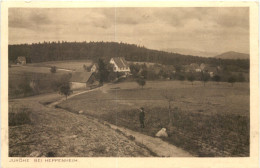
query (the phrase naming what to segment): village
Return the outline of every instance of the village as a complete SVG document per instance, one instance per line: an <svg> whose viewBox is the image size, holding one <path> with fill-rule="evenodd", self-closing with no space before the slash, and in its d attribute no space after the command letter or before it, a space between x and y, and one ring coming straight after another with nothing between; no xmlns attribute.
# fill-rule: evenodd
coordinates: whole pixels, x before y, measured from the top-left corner
<svg viewBox="0 0 260 168"><path fill-rule="evenodd" d="M106 68L110 68L111 71L115 73L110 81L114 82L120 79L127 79L129 76L132 80L133 75L136 79L138 75L148 80L187 80L191 82L196 81L202 81L206 82L211 80L216 82L225 81L232 83L236 82L244 82L250 80L245 77L243 73L240 73L236 79L223 79L227 76L221 79L221 75L223 75L223 67L219 66L214 67L206 64L202 63L200 65L196 63L192 63L189 65L178 66L177 71L175 66L158 64L146 62L138 62L126 61L124 57L114 57L109 60ZM70 82L72 90L83 89L92 86L99 85L97 74L99 69L99 64L96 62L86 66L84 63L82 66L78 65L77 69L71 70L67 69L68 73L69 71L71 74ZM26 58L21 56L17 58L17 64L22 66L26 65ZM36 84L32 79L30 86L34 88ZM141 76L143 71L145 71L145 76ZM60 70L66 70L66 69L58 68ZM50 68L56 68L54 65ZM137 68L138 72L135 72Z"/></svg>

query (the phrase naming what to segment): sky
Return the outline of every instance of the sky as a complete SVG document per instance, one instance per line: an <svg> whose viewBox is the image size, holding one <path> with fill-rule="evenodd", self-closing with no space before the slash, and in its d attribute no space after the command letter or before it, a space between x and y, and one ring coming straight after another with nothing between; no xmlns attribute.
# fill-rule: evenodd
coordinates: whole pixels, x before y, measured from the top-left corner
<svg viewBox="0 0 260 168"><path fill-rule="evenodd" d="M233 51L245 53L249 53L249 8L245 7L220 7L216 8L212 7L197 7L195 8L189 7L153 8L148 8L9 8L9 44L34 43L46 41L110 41L121 42L140 45L147 48L160 50L165 49L179 48L210 52L221 53L229 51Z"/></svg>

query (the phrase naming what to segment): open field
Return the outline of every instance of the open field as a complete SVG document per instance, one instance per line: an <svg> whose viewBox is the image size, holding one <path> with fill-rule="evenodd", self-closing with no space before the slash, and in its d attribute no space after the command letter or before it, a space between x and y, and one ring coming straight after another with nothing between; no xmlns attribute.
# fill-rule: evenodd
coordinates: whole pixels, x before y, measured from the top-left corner
<svg viewBox="0 0 260 168"><path fill-rule="evenodd" d="M71 72L61 70L57 70L57 72L55 73L51 73L49 68L45 67L22 66L14 66L16 67L9 68L9 82L8 80L9 86L9 98L15 98L29 96L36 94L52 92L53 90L52 85L55 80L60 78L62 76L70 73ZM35 91L31 88L30 83L33 81L37 83L37 91Z"/></svg>
<svg viewBox="0 0 260 168"><path fill-rule="evenodd" d="M57 67L57 72L55 73L62 73L76 71L83 71L83 65L90 66L92 63L92 61L88 60L76 61L71 60L67 61L53 61L49 62L33 63L27 64L22 66L18 65L12 65L10 69L9 67L9 76L11 76L14 74L25 72L44 73L50 73L50 67L55 66Z"/></svg>
<svg viewBox="0 0 260 168"><path fill-rule="evenodd" d="M27 64L23 66L16 65L12 65L9 69L9 98L15 98L34 95L36 93L32 93L31 89L32 88L28 87L28 94L25 95L23 92L24 88L29 85L31 81L37 81L38 89L37 94L42 93L46 93L54 91L51 85L55 79L57 79L62 76L62 75L71 73L74 71L83 71L83 67L84 63L87 66L91 65L91 61L87 60L83 60L81 61L57 61L47 62L37 63ZM50 67L56 65L57 69L56 73L51 73L50 71Z"/></svg>
<svg viewBox="0 0 260 168"><path fill-rule="evenodd" d="M66 69L76 71L82 71L83 69L83 65L89 66L93 63L92 62L91 60L69 60L67 61L54 61L38 63L28 64L30 66L34 66L47 67L56 66L58 68L62 69Z"/></svg>
<svg viewBox="0 0 260 168"><path fill-rule="evenodd" d="M222 83L218 84L214 82L207 83L205 88L201 82L197 82L192 86L189 82L169 81L157 81L149 82L149 80L143 90L134 82L128 82L116 84L109 84L97 91L81 95L69 100L60 105L67 107L72 107L76 110L81 110L98 115L108 113L112 111L118 111L138 108L142 106L146 108L149 107L168 107L168 103L164 97L165 92L166 93L173 96L174 100L172 103L172 107L177 107L183 110L195 113L201 112L206 115L216 114L236 114L245 116L249 116L249 87L248 83L236 83L233 88L227 83Z"/></svg>
<svg viewBox="0 0 260 168"><path fill-rule="evenodd" d="M159 130L163 127L169 129L169 137L164 139L177 146L181 147L195 155L200 156L249 156L249 83L237 83L232 87L227 83L220 83L208 82L204 88L202 82L196 82L192 86L189 82L169 81L162 81L160 82L148 82L144 89L141 89L136 83L130 82L115 84L110 84L97 91L92 92L80 95L58 105L71 111L76 112L83 110L86 114L94 116L118 125L126 127L136 131L141 131L146 134L153 136ZM144 130L139 128L138 112L137 108L142 106L146 109L146 123L147 127ZM171 104L172 108L172 116L173 124L169 127L168 108L168 103L163 95L169 95L173 96L174 100Z"/></svg>
<svg viewBox="0 0 260 168"><path fill-rule="evenodd" d="M51 72L49 67L33 66L14 66L11 68L9 68L9 77L13 77L15 75L19 75L23 73L33 73L50 74ZM59 74L61 74L71 72L71 71L63 69L57 69L56 73Z"/></svg>

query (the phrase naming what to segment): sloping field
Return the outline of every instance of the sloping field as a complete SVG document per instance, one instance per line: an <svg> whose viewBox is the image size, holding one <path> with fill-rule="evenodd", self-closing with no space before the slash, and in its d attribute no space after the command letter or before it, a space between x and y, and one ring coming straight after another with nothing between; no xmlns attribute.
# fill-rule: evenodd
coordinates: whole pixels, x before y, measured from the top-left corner
<svg viewBox="0 0 260 168"><path fill-rule="evenodd" d="M93 63L92 62L91 60L68 60L66 61L54 61L38 63L34 63L29 65L30 66L36 66L47 67L56 66L58 68L62 69L66 69L76 71L80 71L84 70L83 67L83 65L89 66Z"/></svg>
<svg viewBox="0 0 260 168"><path fill-rule="evenodd" d="M249 116L249 88L248 83L236 83L233 88L227 83L223 83L217 84L213 82L207 83L205 88L201 82L196 83L192 86L189 82L169 81L163 81L159 82L148 82L146 86L142 90L135 82L128 82L117 84L111 84L97 91L81 95L62 103L61 106L71 108L75 110L83 110L98 115L116 111L135 109L141 107L168 107L168 103L164 96L165 94L170 95L175 99L172 103L172 107L177 107L183 110L189 111L193 113L201 112L206 115L215 114L236 114L245 116Z"/></svg>
<svg viewBox="0 0 260 168"><path fill-rule="evenodd" d="M52 85L54 80L55 80L64 75L69 74L69 72L67 71L59 70L58 69L56 73L51 73L49 68L45 67L24 66L18 66L10 68L9 69L9 81L8 79L9 87L9 98L14 98L30 96L35 94L52 92L53 90ZM30 85L31 81L33 81L37 82L37 93L31 89Z"/></svg>
<svg viewBox="0 0 260 168"><path fill-rule="evenodd" d="M34 152L35 153L39 153L39 156L47 156L51 155L57 157L128 157L135 156L142 157L153 156L149 151L123 135L100 123L93 121L85 116L71 113L61 109L50 108L39 103L41 101L48 101L52 99L56 99L62 97L57 94L47 94L43 95L16 100L9 101L9 112L15 111L18 113L25 107L30 113L31 122L24 123L23 125L9 126L9 157L27 157Z"/></svg>
<svg viewBox="0 0 260 168"><path fill-rule="evenodd" d="M193 86L187 82L166 81L162 82L148 82L143 90L135 83L124 83L107 85L99 90L85 94L80 95L58 105L73 112L84 111L87 115L91 115L121 126L153 136L159 130L163 127L169 129L169 137L164 139L175 145L181 147L195 155L200 156L249 156L249 87L248 83L237 83L232 87L227 83L221 83L217 84L212 82L207 83L205 88L201 82L196 82ZM140 130L138 117L139 111L136 109L142 106L146 109L146 123L147 127ZM171 109L173 124L169 127L168 104L165 95L171 95L174 99L171 104L172 110Z"/></svg>
<svg viewBox="0 0 260 168"><path fill-rule="evenodd" d="M52 84L54 80L65 74L68 74L73 72L74 71L83 71L83 65L87 66L91 65L91 61L85 60L79 61L75 61L72 60L68 61L57 61L47 62L37 63L27 64L23 66L13 65L8 69L9 71L8 76L9 74L9 97L11 98L15 98L19 97L30 96L34 94L30 93L30 88L28 87L28 94L24 95L22 90L32 81L37 81L37 84L39 88L37 94L40 93L47 93L53 91ZM57 68L56 73L51 73L50 71L50 67L52 66L56 66Z"/></svg>

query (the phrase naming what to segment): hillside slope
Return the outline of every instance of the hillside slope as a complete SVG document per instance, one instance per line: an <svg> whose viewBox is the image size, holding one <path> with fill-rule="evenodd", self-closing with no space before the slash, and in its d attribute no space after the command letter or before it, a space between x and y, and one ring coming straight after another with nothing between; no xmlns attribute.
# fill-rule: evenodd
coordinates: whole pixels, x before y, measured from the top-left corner
<svg viewBox="0 0 260 168"><path fill-rule="evenodd" d="M145 157L152 156L149 150L138 145L133 141L123 135L116 132L110 128L100 123L95 122L85 116L76 114L57 108L50 108L40 103L38 103L53 100L61 97L57 94L47 94L38 96L21 99L17 99L10 101L10 108L15 107L26 107L31 110L32 124L28 124L16 126L9 126L9 157L23 157L28 156L33 152L37 151L46 156L48 152L54 153L56 157L134 157L132 156Z"/></svg>
<svg viewBox="0 0 260 168"><path fill-rule="evenodd" d="M249 59L250 55L249 57L249 54L242 53L231 51L227 52L226 52L219 55L215 56L215 58L228 59Z"/></svg>
<svg viewBox="0 0 260 168"><path fill-rule="evenodd" d="M163 49L163 51L169 52L176 53L184 55L200 56L201 57L213 57L219 53L211 52L203 51L191 49L177 48L166 48L168 49Z"/></svg>

